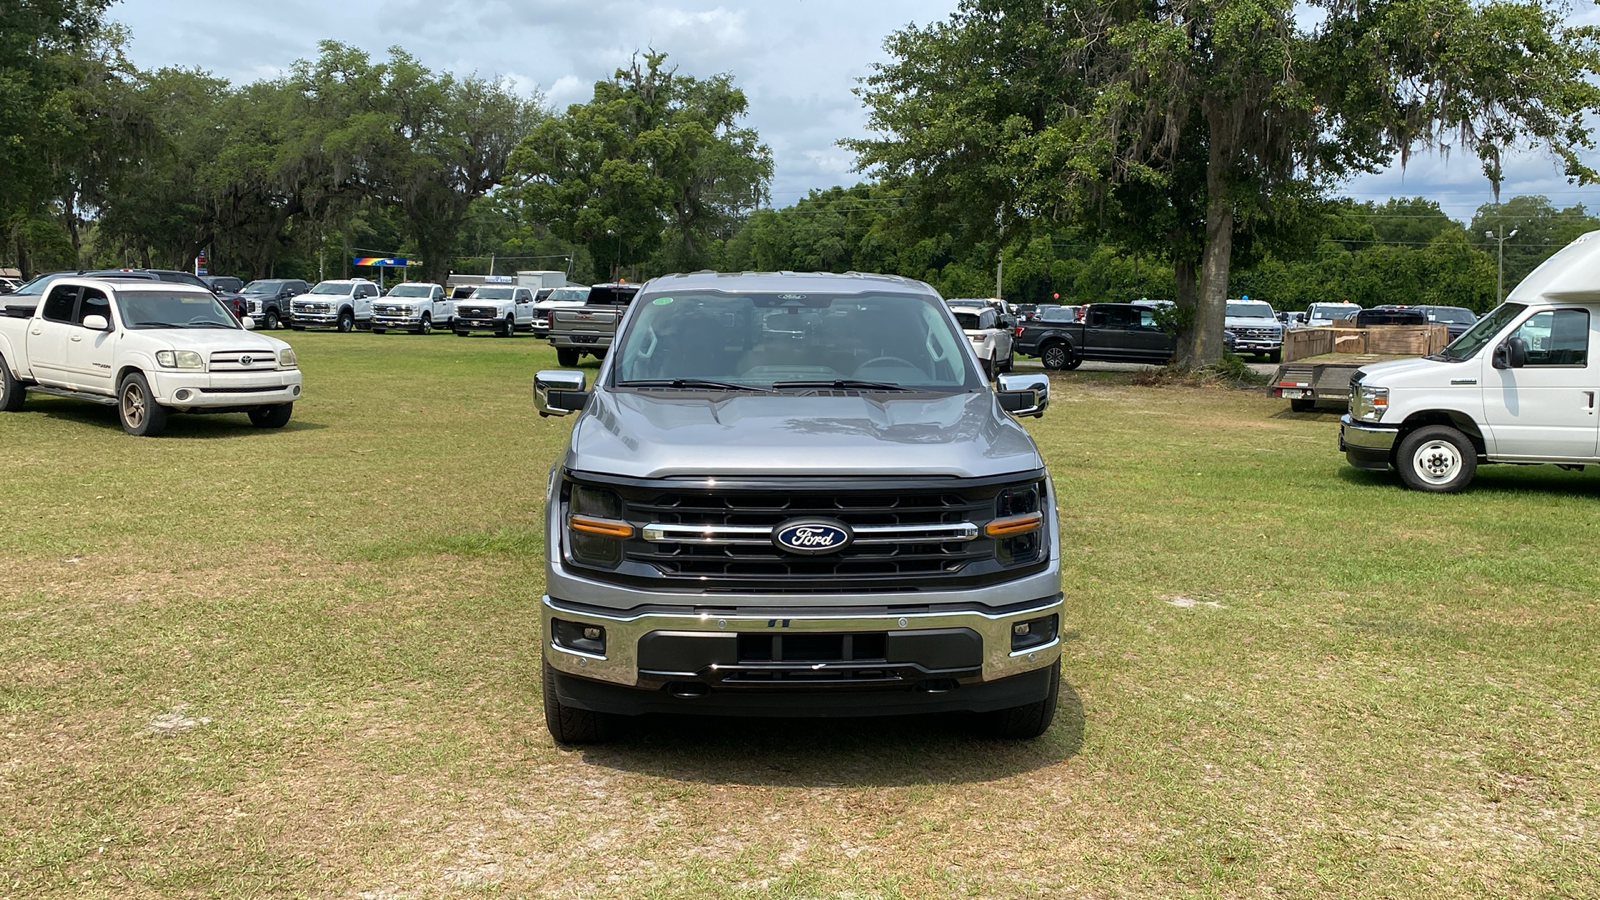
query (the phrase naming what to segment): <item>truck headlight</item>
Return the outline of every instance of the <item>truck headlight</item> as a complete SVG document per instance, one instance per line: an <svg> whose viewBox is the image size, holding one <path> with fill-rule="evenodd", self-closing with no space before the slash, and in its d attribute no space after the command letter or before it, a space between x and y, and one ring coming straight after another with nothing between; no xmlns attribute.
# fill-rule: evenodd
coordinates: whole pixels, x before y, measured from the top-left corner
<svg viewBox="0 0 1600 900"><path fill-rule="evenodd" d="M574 484L569 498L567 521L567 539L574 560L586 565L609 569L617 568L622 559L622 542L634 534L634 527L623 518L623 505L620 497L611 490Z"/></svg>
<svg viewBox="0 0 1600 900"><path fill-rule="evenodd" d="M1035 483L1026 486L1006 489L996 499L996 518L985 526L985 534L996 540L996 560L1004 567L1037 562L1041 555L1044 545L1043 535L1042 484Z"/></svg>
<svg viewBox="0 0 1600 900"><path fill-rule="evenodd" d="M204 359L197 351L183 350L160 350L155 355L157 364L165 368L204 370Z"/></svg>
<svg viewBox="0 0 1600 900"><path fill-rule="evenodd" d="M290 348L285 348L279 352L278 358L279 366L286 369L292 369L297 367L297 358L295 352Z"/></svg>
<svg viewBox="0 0 1600 900"><path fill-rule="evenodd" d="M1387 410L1390 389L1362 384L1352 395L1352 417L1360 421L1369 422L1380 422Z"/></svg>

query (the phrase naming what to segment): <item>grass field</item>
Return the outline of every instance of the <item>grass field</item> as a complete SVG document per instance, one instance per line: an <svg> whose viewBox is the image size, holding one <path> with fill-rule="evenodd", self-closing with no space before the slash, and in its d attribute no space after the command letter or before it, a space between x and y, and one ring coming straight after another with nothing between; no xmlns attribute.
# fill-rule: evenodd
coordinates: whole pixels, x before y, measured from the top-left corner
<svg viewBox="0 0 1600 900"><path fill-rule="evenodd" d="M980 741L944 720L813 722L661 721L601 749L559 750L545 732L537 699L542 487L572 420L538 419L531 406L531 373L554 364L553 350L532 339L293 334L308 388L288 429L257 432L240 416L174 418L168 438L127 438L111 410L37 397L0 425L0 897L294 896L815 897L1593 897L1600 893L1599 477L1544 468L1486 468L1465 495L1426 496L1343 465L1333 415L1295 415L1258 393L1131 386L1127 374L1057 373L1051 412L1031 424L1061 491L1068 622L1062 711L1048 736L1023 745Z"/></svg>

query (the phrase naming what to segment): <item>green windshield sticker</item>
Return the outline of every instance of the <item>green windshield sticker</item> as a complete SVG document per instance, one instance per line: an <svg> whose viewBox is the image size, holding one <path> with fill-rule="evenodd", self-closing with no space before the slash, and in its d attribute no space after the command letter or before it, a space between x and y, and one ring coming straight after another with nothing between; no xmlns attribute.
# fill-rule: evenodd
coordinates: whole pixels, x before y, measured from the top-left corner
<svg viewBox="0 0 1600 900"><path fill-rule="evenodd" d="M673 298L669 297L658 297L653 300L653 305L668 305L674 302Z"/></svg>

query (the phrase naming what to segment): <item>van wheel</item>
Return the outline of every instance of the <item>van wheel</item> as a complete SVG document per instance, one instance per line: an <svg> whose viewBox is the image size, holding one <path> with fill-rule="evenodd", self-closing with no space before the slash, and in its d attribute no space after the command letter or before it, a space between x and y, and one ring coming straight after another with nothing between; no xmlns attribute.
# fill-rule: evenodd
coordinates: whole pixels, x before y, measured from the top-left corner
<svg viewBox="0 0 1600 900"><path fill-rule="evenodd" d="M1435 425L1417 429L1405 437L1399 444L1395 460L1396 467L1404 484L1411 489L1439 493L1454 493L1463 490L1474 476L1477 463L1476 450L1469 438L1458 430L1448 426Z"/></svg>
<svg viewBox="0 0 1600 900"><path fill-rule="evenodd" d="M615 715L565 706L560 701L554 686L553 670L548 661L543 659L542 672L543 704L547 727L556 742L565 745L601 743L614 735L617 723Z"/></svg>
<svg viewBox="0 0 1600 900"><path fill-rule="evenodd" d="M288 403L252 410L248 413L251 423L255 426L261 428L283 428L290 420L292 415L293 403Z"/></svg>
<svg viewBox="0 0 1600 900"><path fill-rule="evenodd" d="M991 738L1018 740L1037 738L1045 733L1051 725L1057 708L1060 684L1060 662L1056 663L1051 673L1047 696L1041 700L1021 706L980 714L978 720L979 732Z"/></svg>
<svg viewBox="0 0 1600 900"><path fill-rule="evenodd" d="M26 392L24 387L10 372L8 363L0 356L0 411L11 412L20 411L23 407L26 397Z"/></svg>
<svg viewBox="0 0 1600 900"><path fill-rule="evenodd" d="M580 352L575 349L565 348L557 348L557 352L558 364L564 367L576 367L579 363L581 356Z"/></svg>
<svg viewBox="0 0 1600 900"><path fill-rule="evenodd" d="M167 422L168 410L155 401L146 379L141 373L135 372L125 377L118 391L118 409L120 422L126 433L135 436L157 436L164 432Z"/></svg>

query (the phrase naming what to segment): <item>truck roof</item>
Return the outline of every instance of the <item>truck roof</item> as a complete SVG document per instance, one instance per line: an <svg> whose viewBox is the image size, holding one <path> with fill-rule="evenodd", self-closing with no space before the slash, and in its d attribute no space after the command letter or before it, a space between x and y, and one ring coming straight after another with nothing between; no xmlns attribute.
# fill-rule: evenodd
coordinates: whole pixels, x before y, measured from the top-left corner
<svg viewBox="0 0 1600 900"><path fill-rule="evenodd" d="M737 289L741 291L811 291L834 294L867 293L889 289L938 296L931 286L923 282L899 276L851 272L843 273L760 272L723 273L705 271L692 273L662 276L646 282L643 287L648 289L697 290L713 291L724 290L729 279L737 279Z"/></svg>

